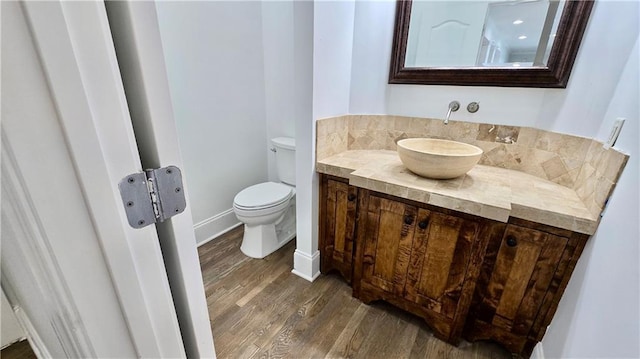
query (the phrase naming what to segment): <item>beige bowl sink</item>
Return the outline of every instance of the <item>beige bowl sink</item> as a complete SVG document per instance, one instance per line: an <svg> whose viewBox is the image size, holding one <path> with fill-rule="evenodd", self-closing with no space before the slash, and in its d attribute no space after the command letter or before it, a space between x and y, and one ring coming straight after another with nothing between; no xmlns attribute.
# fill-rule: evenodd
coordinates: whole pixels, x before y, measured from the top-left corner
<svg viewBox="0 0 640 359"><path fill-rule="evenodd" d="M446 140L423 138L412 138L410 139L404 139L397 142L397 151L402 162L409 170L420 176L435 179L449 179L458 177L468 172L471 168L477 164L483 152L483 150L475 146L461 142Z"/></svg>

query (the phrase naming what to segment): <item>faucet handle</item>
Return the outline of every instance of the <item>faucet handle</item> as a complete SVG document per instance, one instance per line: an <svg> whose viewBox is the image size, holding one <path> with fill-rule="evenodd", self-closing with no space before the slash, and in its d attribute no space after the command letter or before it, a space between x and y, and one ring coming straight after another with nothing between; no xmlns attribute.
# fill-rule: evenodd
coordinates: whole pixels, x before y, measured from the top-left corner
<svg viewBox="0 0 640 359"><path fill-rule="evenodd" d="M477 112L479 109L479 103L477 102L472 102L468 104L467 109L468 112L473 113Z"/></svg>
<svg viewBox="0 0 640 359"><path fill-rule="evenodd" d="M452 111L450 112L455 112L460 109L460 104L459 102L454 100L449 103L449 109Z"/></svg>

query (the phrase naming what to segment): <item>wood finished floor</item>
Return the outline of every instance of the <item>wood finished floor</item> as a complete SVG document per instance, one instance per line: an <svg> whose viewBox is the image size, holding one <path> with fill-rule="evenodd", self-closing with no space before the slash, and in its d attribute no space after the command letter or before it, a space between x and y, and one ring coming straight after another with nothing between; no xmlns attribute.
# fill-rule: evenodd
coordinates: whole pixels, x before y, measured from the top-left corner
<svg viewBox="0 0 640 359"><path fill-rule="evenodd" d="M0 354L0 358L5 359L37 359L36 355L31 348L27 340L22 340L22 341L14 343L7 347L1 350Z"/></svg>
<svg viewBox="0 0 640 359"><path fill-rule="evenodd" d="M351 287L339 277L334 275L322 275L311 283L291 273L295 240L263 260L252 259L242 254L239 249L243 232L241 226L200 247L199 254L215 344L218 358L402 358L512 358L509 353L495 344L482 342L472 344L464 342L455 347L436 339L428 327L421 319L384 303L364 304L351 296Z"/></svg>

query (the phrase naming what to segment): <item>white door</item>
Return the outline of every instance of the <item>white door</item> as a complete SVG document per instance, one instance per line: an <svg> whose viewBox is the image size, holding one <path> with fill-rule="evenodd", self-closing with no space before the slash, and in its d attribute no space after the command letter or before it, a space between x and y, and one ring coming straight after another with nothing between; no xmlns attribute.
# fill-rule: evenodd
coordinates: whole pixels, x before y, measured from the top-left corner
<svg viewBox="0 0 640 359"><path fill-rule="evenodd" d="M481 1L416 1L412 3L411 18L407 48L407 54L405 62L405 67L435 67L474 66L477 58L480 47L486 14L488 6L487 2Z"/></svg>
<svg viewBox="0 0 640 359"><path fill-rule="evenodd" d="M181 167L183 163L180 152L176 124L174 118L156 11L155 3L150 1L107 1L106 6L116 51L138 144L143 167L148 168L164 167L170 165ZM215 356L207 305L197 250L190 206L182 214L156 226L160 240L165 263L187 354L191 358ZM188 187L184 192L188 203Z"/></svg>
<svg viewBox="0 0 640 359"><path fill-rule="evenodd" d="M1 2L2 63L2 249L1 253L2 286L38 355L48 357L185 357L215 357L189 209L160 226L132 229L127 222L117 185L124 176L143 170L137 148L146 142L162 143L156 159L159 166L181 165L171 113L156 118L151 132L136 128L138 141L134 135L104 4L100 2ZM165 84L156 80L154 92L168 92Z"/></svg>

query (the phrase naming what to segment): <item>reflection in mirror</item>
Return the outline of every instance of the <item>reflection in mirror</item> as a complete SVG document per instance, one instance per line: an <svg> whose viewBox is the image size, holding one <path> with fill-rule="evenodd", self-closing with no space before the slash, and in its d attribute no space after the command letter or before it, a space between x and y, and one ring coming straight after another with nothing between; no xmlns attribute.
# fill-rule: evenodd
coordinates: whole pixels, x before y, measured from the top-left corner
<svg viewBox="0 0 640 359"><path fill-rule="evenodd" d="M397 0L396 15L389 76L389 84L407 84L562 88L566 87L595 0L447 0Z"/></svg>
<svg viewBox="0 0 640 359"><path fill-rule="evenodd" d="M413 2L411 6L411 17L405 61L405 67L545 67L553 45L565 0L518 0L470 1L433 1L423 0Z"/></svg>

